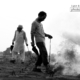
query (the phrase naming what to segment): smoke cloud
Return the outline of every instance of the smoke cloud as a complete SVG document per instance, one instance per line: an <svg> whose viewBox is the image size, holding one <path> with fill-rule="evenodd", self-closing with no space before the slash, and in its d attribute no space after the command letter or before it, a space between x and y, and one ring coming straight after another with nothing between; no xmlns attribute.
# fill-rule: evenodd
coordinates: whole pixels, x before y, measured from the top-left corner
<svg viewBox="0 0 80 80"><path fill-rule="evenodd" d="M80 45L80 35L78 34L65 33L64 32L62 36L66 39L78 45Z"/></svg>
<svg viewBox="0 0 80 80"><path fill-rule="evenodd" d="M62 70L62 75L67 75L76 76L80 74L80 36L78 35L71 34L65 33L64 32L63 36L66 40L65 41L61 43L59 47L60 47L60 49L55 56L55 64L54 62L51 64L56 65L57 62L58 66L60 65L64 67L63 72Z"/></svg>

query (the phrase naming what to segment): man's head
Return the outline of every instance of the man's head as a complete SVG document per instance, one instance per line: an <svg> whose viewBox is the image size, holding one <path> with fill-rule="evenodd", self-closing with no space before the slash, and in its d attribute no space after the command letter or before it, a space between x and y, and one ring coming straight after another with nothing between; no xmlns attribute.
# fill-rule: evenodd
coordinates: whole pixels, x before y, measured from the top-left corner
<svg viewBox="0 0 80 80"><path fill-rule="evenodd" d="M47 15L46 12L42 11L38 13L38 20L40 21L44 21Z"/></svg>
<svg viewBox="0 0 80 80"><path fill-rule="evenodd" d="M17 28L17 31L21 32L23 28L22 24L21 26L20 24Z"/></svg>

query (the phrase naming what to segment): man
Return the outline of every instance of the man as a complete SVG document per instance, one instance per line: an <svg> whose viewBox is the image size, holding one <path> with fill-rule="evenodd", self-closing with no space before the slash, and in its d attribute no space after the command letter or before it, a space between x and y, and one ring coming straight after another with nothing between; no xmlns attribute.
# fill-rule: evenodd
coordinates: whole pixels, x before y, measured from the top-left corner
<svg viewBox="0 0 80 80"><path fill-rule="evenodd" d="M39 50L40 54L38 57L38 59L33 70L34 71L42 72L41 71L41 69L38 69L38 66L41 66L42 62L46 68L46 72L49 68L48 58L46 57L48 57L47 54L48 56L47 51L45 45L45 37L49 37L47 38L52 39L52 36L48 34L45 33L43 27L42 23L40 22L44 21L47 15L44 11L42 11L38 13L38 18L32 23L31 32L31 36L32 44L30 45L34 46L36 42L36 44ZM34 40L35 38L35 42Z"/></svg>
<svg viewBox="0 0 80 80"><path fill-rule="evenodd" d="M14 39L13 37L12 46L14 43L14 46L12 50L12 58L11 62L14 63L15 63L15 62L17 58L18 53L20 53L19 59L20 58L22 63L24 63L25 59L25 53L24 40L26 44L26 46L28 46L27 41L26 34L24 30L23 32L23 26L21 25L20 24L15 32Z"/></svg>

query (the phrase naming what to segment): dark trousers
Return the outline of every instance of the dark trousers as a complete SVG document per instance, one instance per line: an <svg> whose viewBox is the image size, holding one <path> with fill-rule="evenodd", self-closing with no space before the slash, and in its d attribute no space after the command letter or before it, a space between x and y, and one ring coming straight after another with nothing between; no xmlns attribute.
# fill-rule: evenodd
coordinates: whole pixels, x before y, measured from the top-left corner
<svg viewBox="0 0 80 80"><path fill-rule="evenodd" d="M42 62L46 68L47 64L48 66L48 56L46 48L43 42L37 42L36 44L39 50L40 54L38 57L36 64L36 66L41 66Z"/></svg>

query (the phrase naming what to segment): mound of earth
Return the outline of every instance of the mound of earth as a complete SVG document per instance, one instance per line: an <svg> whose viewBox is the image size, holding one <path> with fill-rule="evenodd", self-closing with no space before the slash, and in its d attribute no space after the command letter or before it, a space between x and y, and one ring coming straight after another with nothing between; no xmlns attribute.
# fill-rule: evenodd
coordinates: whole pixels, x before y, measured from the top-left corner
<svg viewBox="0 0 80 80"><path fill-rule="evenodd" d="M45 79L44 77L46 77L42 74L44 73L38 73L34 74L34 71L32 74L32 72L28 74L29 70L30 72L34 66L34 62L35 63L37 58L35 54L30 51L26 52L25 51L26 58L25 62L27 63L23 64L19 63L13 64L12 65L9 61L10 56L11 57L10 49L8 48L2 53L4 55L2 56L3 62L0 62L0 80L80 80L80 79L73 76L74 77L69 76L71 77L67 76L62 76L58 73L57 73L51 78L50 76L50 79L48 75ZM22 73L21 70L25 68L26 66L26 68ZM54 60L55 59L51 60L54 61ZM15 72L16 75L14 75Z"/></svg>

